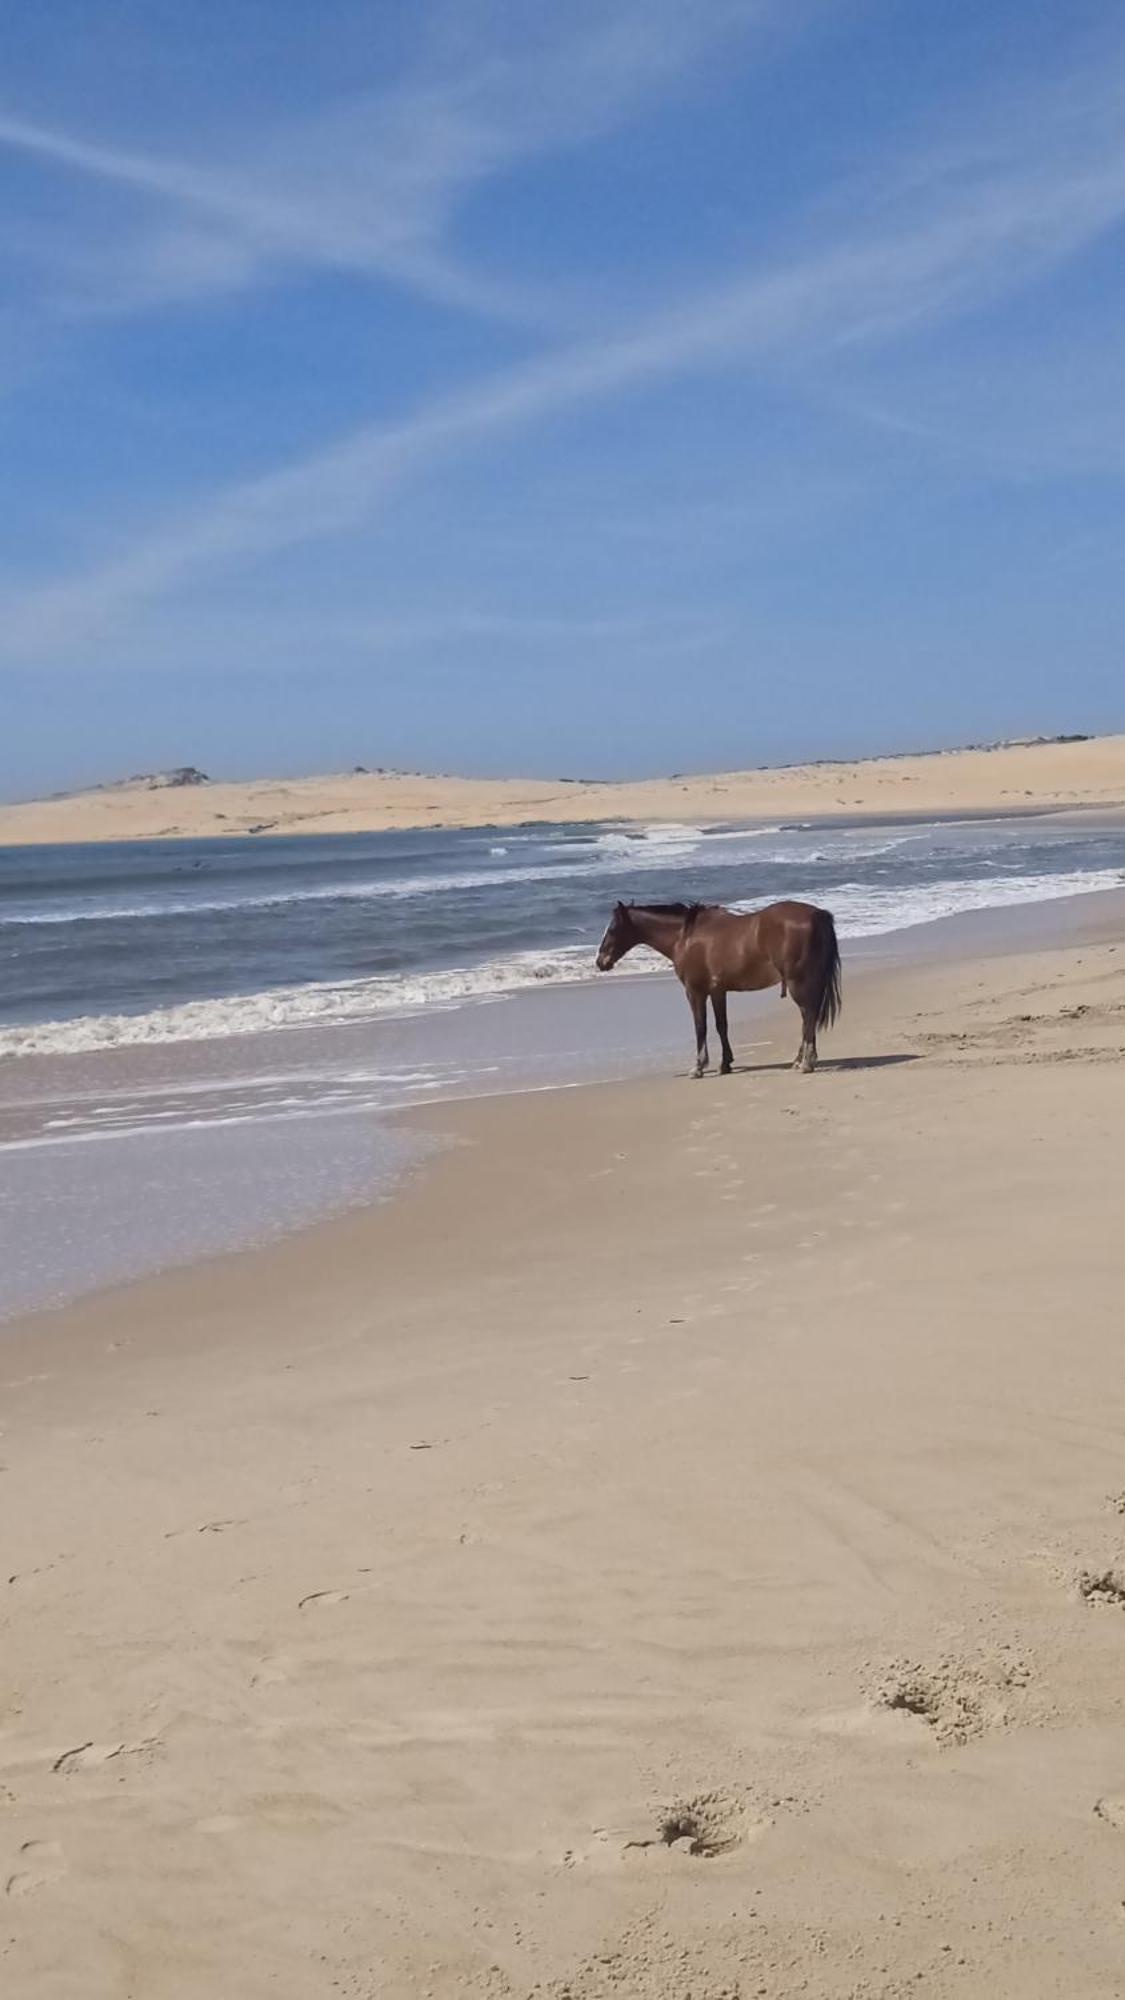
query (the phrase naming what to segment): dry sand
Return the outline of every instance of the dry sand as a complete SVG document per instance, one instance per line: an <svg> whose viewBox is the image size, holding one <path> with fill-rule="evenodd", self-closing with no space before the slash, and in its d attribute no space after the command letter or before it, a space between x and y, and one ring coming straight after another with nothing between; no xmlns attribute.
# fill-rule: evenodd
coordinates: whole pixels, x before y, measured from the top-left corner
<svg viewBox="0 0 1125 2000"><path fill-rule="evenodd" d="M748 2000L748 1996L1112 1996L1125 1990L1125 1427L1121 1144L1125 1099L1125 916L1118 901L1099 943L851 979L828 1065L811 1080L772 1065L697 1085L675 1077L427 1112L461 1141L395 1202L257 1252L147 1282L8 1331L3 1338L4 1651L0 1687L0 1986L21 2000L377 2000L474 1995L486 2000ZM777 1004L777 1054L791 1054L796 1015Z"/></svg>
<svg viewBox="0 0 1125 2000"><path fill-rule="evenodd" d="M294 832L335 833L423 826L455 826L620 819L637 821L795 818L905 811L922 814L1125 804L1125 734L1080 742L1026 745L622 783L471 779L442 776L343 774L153 790L139 783L0 808L0 844Z"/></svg>

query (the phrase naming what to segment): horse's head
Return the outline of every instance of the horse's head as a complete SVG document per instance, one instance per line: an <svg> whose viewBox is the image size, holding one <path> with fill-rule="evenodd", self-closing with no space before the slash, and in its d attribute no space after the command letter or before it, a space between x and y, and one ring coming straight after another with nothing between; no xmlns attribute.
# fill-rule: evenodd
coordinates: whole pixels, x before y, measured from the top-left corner
<svg viewBox="0 0 1125 2000"><path fill-rule="evenodd" d="M600 944L596 958L597 970L608 971L627 953L639 939L627 905L619 901L615 906L609 923Z"/></svg>

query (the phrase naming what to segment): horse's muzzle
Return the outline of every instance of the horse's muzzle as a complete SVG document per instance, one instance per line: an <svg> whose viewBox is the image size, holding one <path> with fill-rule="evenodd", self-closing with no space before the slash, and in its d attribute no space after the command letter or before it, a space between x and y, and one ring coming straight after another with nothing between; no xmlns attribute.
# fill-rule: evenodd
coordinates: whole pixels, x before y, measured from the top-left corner
<svg viewBox="0 0 1125 2000"><path fill-rule="evenodd" d="M596 958L596 969L603 972L611 970L613 966L614 962L613 958L606 952L599 951Z"/></svg>

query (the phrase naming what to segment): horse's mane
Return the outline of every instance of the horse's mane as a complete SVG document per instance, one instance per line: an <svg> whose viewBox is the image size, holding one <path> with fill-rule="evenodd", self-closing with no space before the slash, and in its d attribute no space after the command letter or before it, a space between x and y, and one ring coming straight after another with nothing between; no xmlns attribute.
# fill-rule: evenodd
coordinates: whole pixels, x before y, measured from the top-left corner
<svg viewBox="0 0 1125 2000"><path fill-rule="evenodd" d="M690 929L707 906L697 901L689 903L681 901L670 902L635 904L628 906L649 914L678 917L682 919L685 929Z"/></svg>

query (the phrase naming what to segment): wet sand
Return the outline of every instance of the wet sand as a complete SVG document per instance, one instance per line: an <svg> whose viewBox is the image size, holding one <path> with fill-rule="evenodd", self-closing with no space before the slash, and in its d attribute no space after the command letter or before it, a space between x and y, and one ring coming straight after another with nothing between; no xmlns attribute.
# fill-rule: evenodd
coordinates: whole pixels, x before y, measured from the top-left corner
<svg viewBox="0 0 1125 2000"><path fill-rule="evenodd" d="M13 1994L158 2000L481 1995L488 2000L746 2000L746 1996L1119 1995L1125 1870L1125 1392L1121 1391L1121 1134L1125 1120L1125 899L1101 898L1059 944L856 973L816 1078L789 1072L797 1016L779 1002L752 1068L695 1085L677 1076L439 1108L404 1119L456 1141L391 1204L322 1225L271 1248L172 1273L6 1329L1 1342L6 1623L0 1741L0 1965Z"/></svg>
<svg viewBox="0 0 1125 2000"><path fill-rule="evenodd" d="M650 779L627 783L361 772L159 789L136 783L0 807L0 845L266 834L339 833L403 828L510 825L527 822L775 820L879 814L943 814L1125 806L1125 734L1067 743L1017 744L993 748Z"/></svg>

